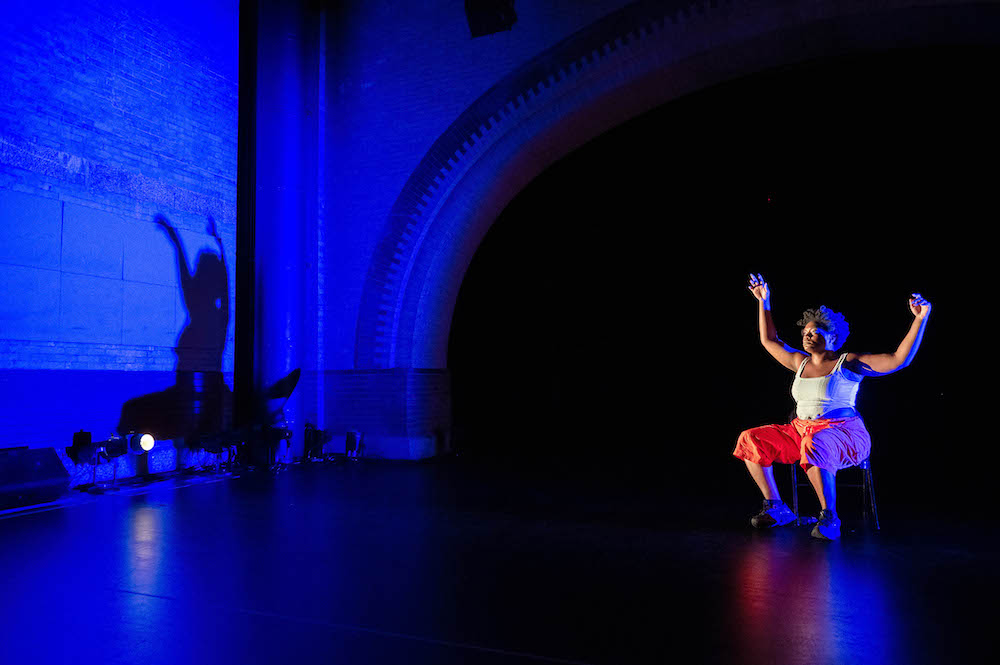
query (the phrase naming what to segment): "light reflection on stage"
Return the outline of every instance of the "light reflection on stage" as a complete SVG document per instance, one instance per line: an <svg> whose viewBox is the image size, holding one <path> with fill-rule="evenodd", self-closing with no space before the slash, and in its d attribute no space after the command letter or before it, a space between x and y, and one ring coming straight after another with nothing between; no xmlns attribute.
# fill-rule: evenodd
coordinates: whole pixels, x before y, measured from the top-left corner
<svg viewBox="0 0 1000 665"><path fill-rule="evenodd" d="M901 662L897 643L898 633L892 621L897 609L891 606L885 573L865 563L866 559L855 552L845 555L843 542L831 543L811 541L807 527L785 527L782 533L759 533L734 560L732 608L735 612L734 620L747 662L816 663L876 663Z"/></svg>

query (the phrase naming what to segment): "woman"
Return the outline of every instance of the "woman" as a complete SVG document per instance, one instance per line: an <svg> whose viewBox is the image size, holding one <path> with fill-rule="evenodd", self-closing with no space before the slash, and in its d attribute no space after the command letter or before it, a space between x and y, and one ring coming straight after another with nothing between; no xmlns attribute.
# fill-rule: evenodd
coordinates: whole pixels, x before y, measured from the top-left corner
<svg viewBox="0 0 1000 665"><path fill-rule="evenodd" d="M880 354L839 353L850 331L843 316L825 307L806 311L801 321L804 352L791 348L778 338L772 319L769 287L761 275L750 275L749 289L758 301L758 322L761 343L771 356L795 374L791 393L796 402L796 416L790 424L758 427L741 432L733 455L743 460L764 497L763 508L750 522L756 528L781 526L795 521L795 516L779 497L771 463L800 463L817 494L821 508L819 520L812 532L813 537L832 540L840 537L840 521L836 513L835 475L838 470L858 464L869 456L871 444L869 435L855 407L855 400L861 380L866 376L883 376L897 371L911 364L920 344L932 305L918 293L911 294L909 307L914 319L908 332L894 353Z"/></svg>

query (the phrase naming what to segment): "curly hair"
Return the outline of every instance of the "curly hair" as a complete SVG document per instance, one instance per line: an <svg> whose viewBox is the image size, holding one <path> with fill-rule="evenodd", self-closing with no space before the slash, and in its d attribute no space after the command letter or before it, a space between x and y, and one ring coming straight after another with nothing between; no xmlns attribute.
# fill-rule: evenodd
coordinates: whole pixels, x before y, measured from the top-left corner
<svg viewBox="0 0 1000 665"><path fill-rule="evenodd" d="M817 309L809 309L804 312L801 320L797 322L798 326L803 327L809 323L815 322L817 326L834 335L834 339L831 350L835 351L841 348L850 334L849 324L843 315L824 306Z"/></svg>

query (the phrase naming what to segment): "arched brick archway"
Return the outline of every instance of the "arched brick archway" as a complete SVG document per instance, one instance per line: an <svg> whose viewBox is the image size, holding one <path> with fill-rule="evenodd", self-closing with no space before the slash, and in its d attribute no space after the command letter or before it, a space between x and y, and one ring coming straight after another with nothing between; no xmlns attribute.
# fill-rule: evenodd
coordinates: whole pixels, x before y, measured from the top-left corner
<svg viewBox="0 0 1000 665"><path fill-rule="evenodd" d="M545 52L506 77L472 105L441 135L412 174L393 206L369 268L358 317L355 353L356 369L444 368L453 309L465 271L483 236L504 206L547 166L594 137L650 109L691 92L771 68L819 58L886 49L943 45L1000 45L1000 4L945 1L888 0L874 7L870 0L842 0L737 2L722 0L695 4L676 2L638 2L602 19Z"/></svg>

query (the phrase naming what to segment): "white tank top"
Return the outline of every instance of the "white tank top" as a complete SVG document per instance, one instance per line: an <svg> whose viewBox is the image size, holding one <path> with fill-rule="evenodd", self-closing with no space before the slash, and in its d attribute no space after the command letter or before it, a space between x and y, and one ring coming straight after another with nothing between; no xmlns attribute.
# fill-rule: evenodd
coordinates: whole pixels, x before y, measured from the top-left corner
<svg viewBox="0 0 1000 665"><path fill-rule="evenodd" d="M834 369L829 375L821 377L805 378L801 375L809 358L804 359L797 372L791 388L792 396L796 403L796 416L802 420L816 419L834 410L844 408L854 408L856 396L863 376L842 367L847 354L842 354Z"/></svg>

